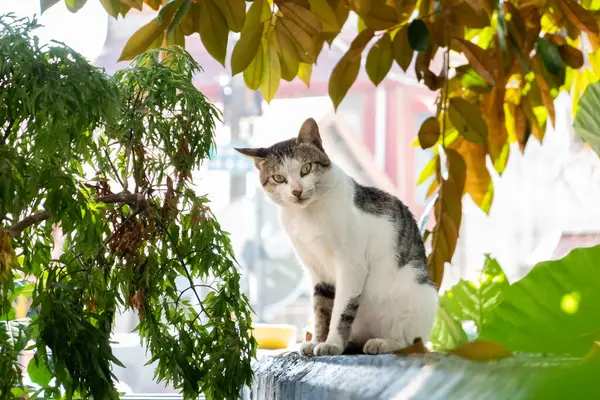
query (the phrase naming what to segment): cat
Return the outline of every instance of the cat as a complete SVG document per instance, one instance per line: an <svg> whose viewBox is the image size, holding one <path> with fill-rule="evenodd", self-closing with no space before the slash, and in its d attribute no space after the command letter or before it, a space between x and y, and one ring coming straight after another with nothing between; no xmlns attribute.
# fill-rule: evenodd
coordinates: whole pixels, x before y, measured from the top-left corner
<svg viewBox="0 0 600 400"><path fill-rule="evenodd" d="M438 301L437 290L429 275L424 245L416 221L407 207L396 197L376 188L361 185L332 163L324 149L316 120L310 118L302 124L298 136L265 148L235 148L241 153L253 159L263 188L270 199L280 207L281 222L300 260L311 274L313 286L314 332L312 341L301 344L301 355L337 355L361 350L367 354L392 353L413 344L416 339L428 340L436 317Z"/></svg>

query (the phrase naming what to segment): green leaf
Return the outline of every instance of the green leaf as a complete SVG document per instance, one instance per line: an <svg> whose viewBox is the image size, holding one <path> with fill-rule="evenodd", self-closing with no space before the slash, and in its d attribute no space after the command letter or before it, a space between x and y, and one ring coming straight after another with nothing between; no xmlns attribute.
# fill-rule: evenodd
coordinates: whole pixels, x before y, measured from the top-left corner
<svg viewBox="0 0 600 400"><path fill-rule="evenodd" d="M46 10L47 10L59 2L61 0L40 0L40 7L42 15Z"/></svg>
<svg viewBox="0 0 600 400"><path fill-rule="evenodd" d="M473 321L480 332L489 317L491 312L502 302L503 293L508 289L509 284L505 275L502 269L496 260L486 255L485 263L477 280L473 281L461 280L442 296L440 303L444 309L448 311L453 317L460 321Z"/></svg>
<svg viewBox="0 0 600 400"><path fill-rule="evenodd" d="M253 90L259 90L262 80L263 68L264 57L263 56L263 48L262 43L259 43L259 48L255 55L250 64L243 72L243 77L247 87Z"/></svg>
<svg viewBox="0 0 600 400"><path fill-rule="evenodd" d="M47 387L52 379L52 375L48 369L45 363L36 356L28 362L27 372L31 380L42 387Z"/></svg>
<svg viewBox="0 0 600 400"><path fill-rule="evenodd" d="M366 70L369 77L376 86L383 80L391 68L393 61L393 57L392 42L389 33L385 33L371 48L367 56L366 63Z"/></svg>
<svg viewBox="0 0 600 400"><path fill-rule="evenodd" d="M328 92L336 110L357 77L360 69L361 56L362 52L374 34L374 30L365 29L354 39L349 49L339 61L334 68L331 74L328 85Z"/></svg>
<svg viewBox="0 0 600 400"><path fill-rule="evenodd" d="M408 40L408 28L405 26L397 32L394 38L393 43L393 51L394 57L399 66L406 72L412 60L414 53Z"/></svg>
<svg viewBox="0 0 600 400"><path fill-rule="evenodd" d="M225 18L228 26L231 31L235 32L239 32L243 29L246 17L246 5L244 0L212 0L217 7L218 7Z"/></svg>
<svg viewBox="0 0 600 400"><path fill-rule="evenodd" d="M537 41L537 50L547 70L553 75L558 76L565 73L566 66L563 60L557 47L551 42L544 38L540 37Z"/></svg>
<svg viewBox="0 0 600 400"><path fill-rule="evenodd" d="M259 49L264 28L264 24L260 22L260 24L249 27L243 31L238 42L236 43L231 56L231 63L232 75L235 75L245 70L250 64L255 57Z"/></svg>
<svg viewBox="0 0 600 400"><path fill-rule="evenodd" d="M200 3L200 20L199 31L202 42L211 56L224 66L226 54L229 30L228 29L227 22L220 10L212 1L204 1Z"/></svg>
<svg viewBox="0 0 600 400"><path fill-rule="evenodd" d="M595 247L575 249L562 259L539 263L521 280L512 284L504 293L504 301L500 304L482 330L480 339L488 340L504 346L514 351L524 352L583 355L589 350L594 342L600 340L600 275L598 271L598 260L600 260L600 245Z"/></svg>
<svg viewBox="0 0 600 400"><path fill-rule="evenodd" d="M416 19L411 22L408 26L407 34L408 36L408 41L411 47L416 51L420 52L424 52L428 49L429 45L429 31L425 23L420 19Z"/></svg>
<svg viewBox="0 0 600 400"><path fill-rule="evenodd" d="M65 5L66 3L67 8L70 12L74 13L78 11L86 4L87 0L65 0Z"/></svg>
<svg viewBox="0 0 600 400"><path fill-rule="evenodd" d="M458 97L454 97L450 99L448 113L450 120L454 126L465 139L475 144L485 144L487 140L488 129L486 124L482 117L478 108L466 100Z"/></svg>
<svg viewBox="0 0 600 400"><path fill-rule="evenodd" d="M263 46L264 55L262 79L261 80L260 89L264 99L268 104L274 98L279 87L281 76L281 69L279 57L276 48L268 43Z"/></svg>
<svg viewBox="0 0 600 400"><path fill-rule="evenodd" d="M600 156L600 132L598 128L600 125L600 81L587 86L578 103L576 114L573 127L579 136Z"/></svg>
<svg viewBox="0 0 600 400"><path fill-rule="evenodd" d="M334 105L335 110L337 108L344 98L357 77L360 69L360 56L356 56L351 54L346 53L340 60L334 68L329 79L328 90L329 95Z"/></svg>
<svg viewBox="0 0 600 400"><path fill-rule="evenodd" d="M452 316L441 304L438 309L438 313L436 319L430 338L435 351L445 351L456 348L468 342L468 337L461 325L461 322Z"/></svg>

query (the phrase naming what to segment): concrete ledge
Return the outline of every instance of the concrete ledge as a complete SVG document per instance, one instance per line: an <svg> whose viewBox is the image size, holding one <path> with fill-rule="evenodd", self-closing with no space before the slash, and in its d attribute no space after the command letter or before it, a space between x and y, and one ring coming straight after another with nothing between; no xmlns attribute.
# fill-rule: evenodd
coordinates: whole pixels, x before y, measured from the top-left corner
<svg viewBox="0 0 600 400"><path fill-rule="evenodd" d="M509 359L486 363L471 362L452 356L433 354L403 357L391 355L368 356L302 357L295 352L279 356L264 356L254 364L255 377L250 396L253 400L330 399L461 399L526 399L531 388L539 382L543 367L554 364L548 360Z"/></svg>

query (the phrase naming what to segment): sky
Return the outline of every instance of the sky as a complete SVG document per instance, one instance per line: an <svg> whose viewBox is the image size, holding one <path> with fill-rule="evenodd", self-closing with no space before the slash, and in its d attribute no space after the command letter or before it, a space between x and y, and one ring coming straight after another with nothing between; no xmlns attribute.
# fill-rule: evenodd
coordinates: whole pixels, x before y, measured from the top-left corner
<svg viewBox="0 0 600 400"><path fill-rule="evenodd" d="M0 15L12 12L21 17L38 15L38 22L44 26L35 32L42 43L48 43L51 39L63 42L92 61L101 54L107 33L108 16L98 0L89 0L82 9L75 14L69 12L62 0L40 16L40 0L0 0Z"/></svg>

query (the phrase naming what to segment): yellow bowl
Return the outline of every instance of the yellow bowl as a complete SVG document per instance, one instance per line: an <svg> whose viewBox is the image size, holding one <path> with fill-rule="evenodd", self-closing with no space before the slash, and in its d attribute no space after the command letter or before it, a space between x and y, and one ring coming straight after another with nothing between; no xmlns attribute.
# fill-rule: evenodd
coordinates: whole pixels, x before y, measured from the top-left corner
<svg viewBox="0 0 600 400"><path fill-rule="evenodd" d="M275 324L253 323L253 334L257 341L259 349L270 349L268 350L285 349L294 343L295 343L297 330L295 326L286 324Z"/></svg>

